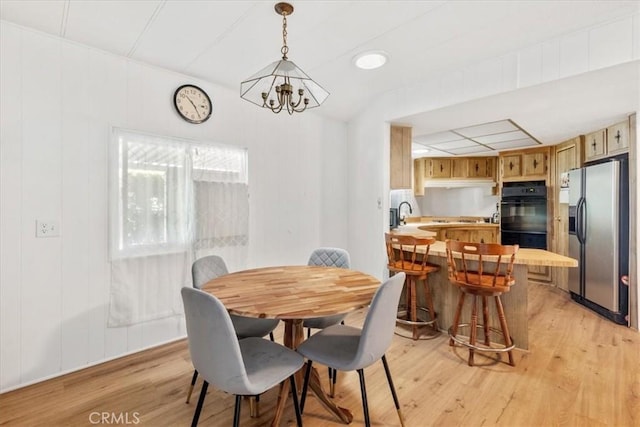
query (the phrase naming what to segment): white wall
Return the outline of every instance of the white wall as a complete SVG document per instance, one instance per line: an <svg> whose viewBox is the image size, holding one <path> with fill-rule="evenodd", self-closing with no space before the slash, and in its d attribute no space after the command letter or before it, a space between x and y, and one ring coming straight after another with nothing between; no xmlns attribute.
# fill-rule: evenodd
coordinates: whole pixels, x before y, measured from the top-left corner
<svg viewBox="0 0 640 427"><path fill-rule="evenodd" d="M274 114L241 100L238 93L209 83L142 64L0 21L0 359L0 392L183 336L185 332L183 319L176 317L120 328L106 328L109 297L110 270L107 255L107 149L111 125L159 134L239 145L249 149L250 211L249 266L306 262L308 254L318 245L347 246L346 124L321 118L312 111L299 115ZM183 83L194 83L206 89L214 102L213 118L201 125L193 125L179 119L172 106L173 91ZM35 220L52 219L60 221L61 237L35 239Z"/></svg>
<svg viewBox="0 0 640 427"><path fill-rule="evenodd" d="M426 76L423 84L391 91L378 98L349 123L348 133L349 175L349 246L353 267L381 277L387 277L383 235L389 224L389 136L390 122L398 118L435 110L452 105L549 82L557 82L583 73L640 60L640 14L627 17L544 41L527 48L436 75ZM375 210L376 200L382 196L383 207Z"/></svg>

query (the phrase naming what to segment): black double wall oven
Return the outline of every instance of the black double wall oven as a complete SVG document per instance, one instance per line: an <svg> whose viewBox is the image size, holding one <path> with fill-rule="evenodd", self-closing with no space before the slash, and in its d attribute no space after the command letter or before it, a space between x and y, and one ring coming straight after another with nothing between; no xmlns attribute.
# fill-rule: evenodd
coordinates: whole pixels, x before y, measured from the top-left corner
<svg viewBox="0 0 640 427"><path fill-rule="evenodd" d="M544 181L530 181L524 182L504 183L501 202L501 243L507 245L517 244L523 248L547 249L547 189Z"/></svg>

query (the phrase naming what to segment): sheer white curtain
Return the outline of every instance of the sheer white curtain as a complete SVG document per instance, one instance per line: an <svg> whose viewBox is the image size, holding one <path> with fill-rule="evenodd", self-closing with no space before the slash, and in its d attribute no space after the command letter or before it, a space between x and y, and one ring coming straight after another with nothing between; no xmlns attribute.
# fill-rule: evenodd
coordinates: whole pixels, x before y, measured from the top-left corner
<svg viewBox="0 0 640 427"><path fill-rule="evenodd" d="M111 292L109 318L109 326L123 326L182 313L179 289L184 286L191 286L191 265L193 260L208 254L222 255L230 269L242 269L246 264L248 237L248 182L246 150L220 144L204 143L146 134L114 128L110 156L110 222Z"/></svg>
<svg viewBox="0 0 640 427"><path fill-rule="evenodd" d="M246 267L248 244L249 205L247 159L246 151L223 145L192 147L192 178L194 185L194 198L195 226L193 232L194 251L195 259L212 254L222 256L231 272Z"/></svg>

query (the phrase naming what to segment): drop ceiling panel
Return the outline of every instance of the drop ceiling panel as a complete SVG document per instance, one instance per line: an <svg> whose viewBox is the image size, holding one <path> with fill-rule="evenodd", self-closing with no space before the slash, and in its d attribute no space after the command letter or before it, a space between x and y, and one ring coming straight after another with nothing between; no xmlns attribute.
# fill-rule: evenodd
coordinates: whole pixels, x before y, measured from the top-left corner
<svg viewBox="0 0 640 427"><path fill-rule="evenodd" d="M163 2L156 0L133 0L129 1L73 1L69 3L69 8L65 36L72 40L121 55L127 56L147 27L152 22L157 8L162 7Z"/></svg>
<svg viewBox="0 0 640 427"><path fill-rule="evenodd" d="M470 140L466 139L461 140L453 141L432 145L430 146L437 149L446 150L468 147L477 145L476 143Z"/></svg>
<svg viewBox="0 0 640 427"><path fill-rule="evenodd" d="M504 121L499 121L457 129L455 131L461 135L472 138L500 133L519 130L518 128L508 120L502 120Z"/></svg>
<svg viewBox="0 0 640 427"><path fill-rule="evenodd" d="M432 145L445 142L460 140L460 136L450 131L445 131L447 132L442 132L434 134L428 135L418 136L413 140L424 145Z"/></svg>
<svg viewBox="0 0 640 427"><path fill-rule="evenodd" d="M535 146L539 144L538 142L530 138L526 138L528 139L523 139L514 141L498 142L499 143L490 144L490 147L496 150L500 150L516 148L529 147Z"/></svg>
<svg viewBox="0 0 640 427"><path fill-rule="evenodd" d="M540 145L540 143L523 130L514 122L508 119L499 121L480 124L452 130L444 132L440 132L430 135L423 135L413 140L432 149L438 149L451 155L461 155L479 153L490 153L495 154L498 150ZM461 134L474 135L473 138L461 138ZM433 143L429 141L441 141L446 140L443 142ZM455 136L456 140L447 140Z"/></svg>
<svg viewBox="0 0 640 427"><path fill-rule="evenodd" d="M485 144L490 144L500 142L518 140L528 138L527 134L521 131L515 131L511 132L507 132L489 135L483 136L479 136L473 137L473 140Z"/></svg>
<svg viewBox="0 0 640 427"><path fill-rule="evenodd" d="M476 153L493 152L498 153L491 149L480 145L476 145L476 146L460 148L448 150L446 150L455 155L469 154Z"/></svg>

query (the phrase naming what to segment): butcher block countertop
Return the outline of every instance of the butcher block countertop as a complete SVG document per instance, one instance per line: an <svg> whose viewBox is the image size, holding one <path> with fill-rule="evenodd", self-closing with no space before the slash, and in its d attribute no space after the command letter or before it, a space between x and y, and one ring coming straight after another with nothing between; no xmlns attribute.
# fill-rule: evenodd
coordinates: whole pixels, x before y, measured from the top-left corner
<svg viewBox="0 0 640 427"><path fill-rule="evenodd" d="M515 264L538 266L563 267L578 267L578 261L572 258L544 250L538 249L520 248L516 255ZM401 226L391 231L394 234L405 234L414 235L417 237L431 237L436 234L425 230L432 228L431 225L427 226L422 223L411 223ZM436 241L436 244L431 245L429 254L433 256L446 257L446 247L444 241ZM466 226L498 226L495 224L464 224ZM437 224L444 226L452 227L452 224ZM419 247L418 252L424 251L424 248Z"/></svg>

